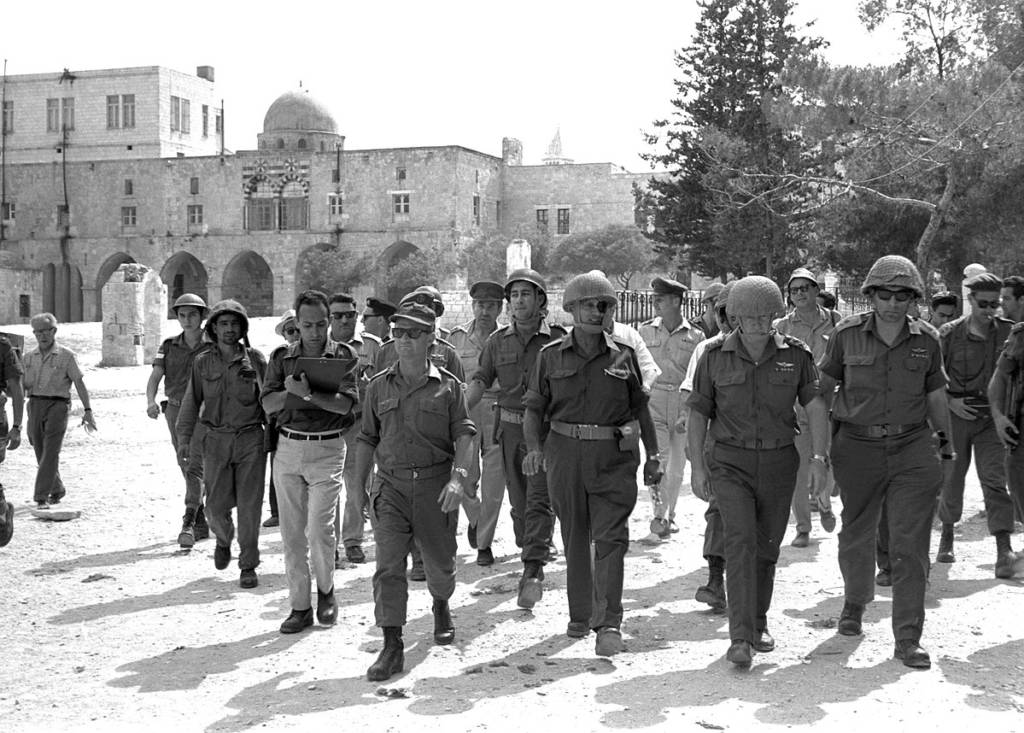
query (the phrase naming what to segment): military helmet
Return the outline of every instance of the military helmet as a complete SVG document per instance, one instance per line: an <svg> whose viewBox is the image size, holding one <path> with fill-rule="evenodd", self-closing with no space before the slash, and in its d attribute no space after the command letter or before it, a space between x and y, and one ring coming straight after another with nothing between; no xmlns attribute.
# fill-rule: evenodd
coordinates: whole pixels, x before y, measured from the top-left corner
<svg viewBox="0 0 1024 733"><path fill-rule="evenodd" d="M538 272L530 268L521 268L515 270L508 275L504 288L504 295L507 301L510 296L511 287L514 282L521 281L529 283L538 289L539 293L544 297L540 307L543 307L547 302L546 282Z"/></svg>
<svg viewBox="0 0 1024 733"><path fill-rule="evenodd" d="M563 309L571 313L571 306L580 300L595 298L613 305L618 304L618 298L612 285L605 275L598 270L593 270L577 275L570 279L566 285L563 296Z"/></svg>
<svg viewBox="0 0 1024 733"><path fill-rule="evenodd" d="M199 309L201 317L205 317L210 311L204 299L197 295L192 293L184 293L176 299L171 309L177 316L179 307L189 306Z"/></svg>
<svg viewBox="0 0 1024 733"><path fill-rule="evenodd" d="M735 317L752 316L776 316L781 315L786 311L781 291L776 283L769 278L755 275L742 278L736 281L728 295L727 308L727 313Z"/></svg>
<svg viewBox="0 0 1024 733"><path fill-rule="evenodd" d="M218 318L222 315L230 313L239 316L242 322L242 334L243 338L247 335L249 326L247 313L244 307L234 299L224 299L214 304L206 323L205 330L212 340L216 340L213 328Z"/></svg>
<svg viewBox="0 0 1024 733"><path fill-rule="evenodd" d="M923 281L917 267L908 258L897 255L887 255L878 259L871 267L861 287L861 292L866 295L870 295L875 288L900 289L912 290L918 298L923 297L924 291Z"/></svg>
<svg viewBox="0 0 1024 733"><path fill-rule="evenodd" d="M729 295L731 292L737 280L731 280L725 284L715 299L714 306L716 310L727 307Z"/></svg>

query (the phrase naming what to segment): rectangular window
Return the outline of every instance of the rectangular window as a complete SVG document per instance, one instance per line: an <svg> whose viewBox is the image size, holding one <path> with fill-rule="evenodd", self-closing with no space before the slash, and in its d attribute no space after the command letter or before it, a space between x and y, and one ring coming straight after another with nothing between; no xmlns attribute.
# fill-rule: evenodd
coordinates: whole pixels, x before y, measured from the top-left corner
<svg viewBox="0 0 1024 733"><path fill-rule="evenodd" d="M481 215L480 208L481 204L480 195L473 195L473 219L476 226L480 226Z"/></svg>
<svg viewBox="0 0 1024 733"><path fill-rule="evenodd" d="M57 212L57 223L58 227L66 227L70 226L70 213L67 205L61 204L57 206L56 214Z"/></svg>
<svg viewBox="0 0 1024 733"><path fill-rule="evenodd" d="M3 221L12 223L15 221L16 209L15 202L8 201L3 203L2 213L0 211L0 217Z"/></svg>
<svg viewBox="0 0 1024 733"><path fill-rule="evenodd" d="M275 199L269 198L256 198L250 199L246 202L246 225L248 230L269 231L274 229L275 222L274 209Z"/></svg>
<svg viewBox="0 0 1024 733"><path fill-rule="evenodd" d="M305 197L295 197L293 198L284 198L280 199L279 228L282 230L303 230L307 228L307 201Z"/></svg>
<svg viewBox="0 0 1024 733"><path fill-rule="evenodd" d="M203 104L202 107L202 135L205 139L209 134L209 109L208 105Z"/></svg>
<svg viewBox="0 0 1024 733"><path fill-rule="evenodd" d="M32 312L31 305L31 296L28 294L21 294L19 297L19 317L29 318Z"/></svg>
<svg viewBox="0 0 1024 733"><path fill-rule="evenodd" d="M548 209L536 209L536 224L538 232L548 232Z"/></svg>
<svg viewBox="0 0 1024 733"><path fill-rule="evenodd" d="M180 130L180 115L181 101L179 97L171 95L170 100L170 129L172 132Z"/></svg>
<svg viewBox="0 0 1024 733"><path fill-rule="evenodd" d="M195 195L199 194L199 177L190 177L190 194Z"/></svg>
<svg viewBox="0 0 1024 733"><path fill-rule="evenodd" d="M47 119L47 132L60 132L60 100L55 98L50 98L46 100Z"/></svg>
<svg viewBox="0 0 1024 733"><path fill-rule="evenodd" d="M2 129L4 133L10 133L14 132L14 101L3 101L3 114Z"/></svg>
<svg viewBox="0 0 1024 733"><path fill-rule="evenodd" d="M404 182L406 179L406 168L403 166L396 168L396 180L399 182Z"/></svg>
<svg viewBox="0 0 1024 733"><path fill-rule="evenodd" d="M222 121L222 117L220 113L215 116L215 133L219 135L222 133L223 126Z"/></svg>
<svg viewBox="0 0 1024 733"><path fill-rule="evenodd" d="M407 221L409 217L410 207L410 194L406 193L400 194L392 194L393 206L393 221Z"/></svg>
<svg viewBox="0 0 1024 733"><path fill-rule="evenodd" d="M107 95L107 129L116 129L120 127L121 107L119 95Z"/></svg>
<svg viewBox="0 0 1024 733"><path fill-rule="evenodd" d="M501 226L501 202L496 200L495 205L495 224L498 228Z"/></svg>
<svg viewBox="0 0 1024 733"><path fill-rule="evenodd" d="M124 179L124 196L133 196L133 179Z"/></svg>
<svg viewBox="0 0 1024 733"><path fill-rule="evenodd" d="M62 125L65 130L75 130L75 113L74 98L62 98L62 106L61 110L62 116Z"/></svg>
<svg viewBox="0 0 1024 733"><path fill-rule="evenodd" d="M334 183L340 183L340 173L339 169L335 168L336 169L332 169L331 182Z"/></svg>
<svg viewBox="0 0 1024 733"><path fill-rule="evenodd" d="M187 205L187 217L189 226L199 225L203 224L203 205Z"/></svg>
<svg viewBox="0 0 1024 733"><path fill-rule="evenodd" d="M134 94L121 95L122 111L122 128L135 128L135 98Z"/></svg>
<svg viewBox="0 0 1024 733"><path fill-rule="evenodd" d="M343 213L343 198L341 193L328 194L329 215L332 218L340 217Z"/></svg>
<svg viewBox="0 0 1024 733"><path fill-rule="evenodd" d="M180 129L183 134L190 134L190 100L182 98L181 101L181 116Z"/></svg>
<svg viewBox="0 0 1024 733"><path fill-rule="evenodd" d="M121 227L135 227L137 219L136 216L136 206L125 206L121 208Z"/></svg>
<svg viewBox="0 0 1024 733"><path fill-rule="evenodd" d="M570 233L570 209L566 208L559 208L557 211L557 234L561 235Z"/></svg>

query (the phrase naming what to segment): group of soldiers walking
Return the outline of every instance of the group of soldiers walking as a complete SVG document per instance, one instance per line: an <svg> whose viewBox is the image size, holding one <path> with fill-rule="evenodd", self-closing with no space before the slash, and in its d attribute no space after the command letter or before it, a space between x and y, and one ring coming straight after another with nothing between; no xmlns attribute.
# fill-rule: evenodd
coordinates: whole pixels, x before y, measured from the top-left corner
<svg viewBox="0 0 1024 733"><path fill-rule="evenodd" d="M861 287L872 309L844 318L820 302L821 284L807 268L795 270L782 290L770 279L753 275L707 289L704 314L690 321L681 310L687 287L666 277L652 281L656 317L634 330L614 320L618 294L599 270L568 280L561 305L573 320L566 328L551 323L544 277L531 269L514 270L505 283L477 282L470 289L474 318L443 336L436 322L445 310L438 290L423 285L395 306L369 298L360 330L354 298L346 294L301 293L277 329L289 342L265 356L248 344L248 319L243 305L227 299L210 308L196 295L184 294L173 306L183 333L163 342L147 387L147 413L165 415L186 485L181 547L214 534L216 568L228 567L237 530L241 587L258 585L259 534L268 452L271 456L272 524L280 524L291 610L280 632L300 633L315 620L335 624L334 571L346 562L363 562L364 513L372 524L376 548L372 595L385 643L366 676L381 681L403 670L409 579L424 580L433 600L434 642L449 645L456 636L449 600L455 589L458 513L464 510L477 565L494 564L492 546L506 489L522 568L516 603L529 610L541 601L557 523L566 563L567 636L580 639L595 631L595 653L609 657L622 651L624 559L629 547L628 521L638 500L638 469L651 494L650 544L671 540L687 459L693 494L708 503L703 551L709 575L695 599L728 613L730 643L725 657L740 668L776 647L768 623L777 562L791 511L797 521L793 547L809 546L814 512L826 533L834 530L833 495L843 503L838 558L846 592L837 632L857 636L876 585L892 585L894 656L910 667L927 668L931 658L921 645L931 529L936 512L942 527L937 560L954 562L954 540L972 448L996 547L995 577L1011 578L1017 558L1009 542L1024 499L1019 433L1024 327L995 314L1024 319L1024 280L984 274L967 281L971 311L937 329L909 312L925 294L918 269L906 258L886 255L874 264ZM301 365L303 359L337 360L337 386L314 386ZM162 379L166 401L155 402ZM497 323L507 306L508 326Z"/></svg>

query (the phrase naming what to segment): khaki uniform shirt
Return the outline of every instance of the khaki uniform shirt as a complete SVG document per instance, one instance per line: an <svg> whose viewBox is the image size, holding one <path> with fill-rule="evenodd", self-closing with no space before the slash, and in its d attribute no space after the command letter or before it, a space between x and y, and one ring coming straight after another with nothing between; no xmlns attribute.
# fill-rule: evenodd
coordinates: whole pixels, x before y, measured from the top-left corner
<svg viewBox="0 0 1024 733"><path fill-rule="evenodd" d="M962 316L945 324L939 329L944 364L949 381L947 389L951 396L957 397L970 396L987 400L987 388L1000 353L1014 324L1007 319L995 318L989 325L986 337L979 337L970 332L968 316Z"/></svg>
<svg viewBox="0 0 1024 733"><path fill-rule="evenodd" d="M671 332L662 324L662 320L660 316L641 324L639 331L641 336L661 371L654 383L654 387L677 391L685 376L687 367L697 345L706 338L704 332L696 327L684 318L679 326Z"/></svg>
<svg viewBox="0 0 1024 733"><path fill-rule="evenodd" d="M525 342L513 324L498 328L487 340L479 359L479 367L471 377L489 389L497 382L497 404L509 410L520 411L524 409L523 399L529 385L530 375L541 349L552 341L564 337L566 332L559 326L541 322L539 328Z"/></svg>
<svg viewBox="0 0 1024 733"><path fill-rule="evenodd" d="M176 425L180 444L188 444L194 431L195 422L198 418L208 429L219 432L238 432L264 423L265 419L260 400L260 383L266 375L267 363L262 353L255 349L239 349L229 361L224 360L217 345L195 357L190 379Z"/></svg>
<svg viewBox="0 0 1024 733"><path fill-rule="evenodd" d="M213 344L202 338L199 343L194 349L188 346L183 333L177 336L165 339L161 344L152 365L162 367L164 372L164 394L172 403L179 404L184 397L193 362L197 355L209 349Z"/></svg>

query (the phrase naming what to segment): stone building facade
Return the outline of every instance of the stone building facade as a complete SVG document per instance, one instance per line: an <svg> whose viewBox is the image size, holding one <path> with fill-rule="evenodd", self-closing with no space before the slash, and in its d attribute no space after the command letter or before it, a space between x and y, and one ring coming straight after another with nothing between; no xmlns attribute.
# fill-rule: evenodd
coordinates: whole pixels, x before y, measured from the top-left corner
<svg viewBox="0 0 1024 733"><path fill-rule="evenodd" d="M286 92L269 107L254 150L221 153L219 110L206 102L213 100L213 69L201 66L194 77L155 67L74 73L74 109L95 116L114 95L134 94L135 123L140 135L132 150L123 149L122 129L104 129L105 117L96 118L92 127L76 116L73 132L60 138L62 153L56 156L53 135L36 141L34 128L46 129L47 120L35 113L71 85L58 74L10 78L11 87L18 87L7 161L1 268L24 275L5 275L1 281L18 286L0 295L0 322L24 321L28 314L49 309L62 320L101 320L103 286L122 263L137 262L156 270L168 287L170 303L182 292L196 292L211 302L224 297L239 298L256 317L283 312L301 287L302 257L314 248L395 261L425 247L458 247L484 233L509 239L545 228L555 238L609 224L633 222L632 183L643 177L607 163L522 166L522 144L506 137L500 157L458 146L348 150L331 114L305 92ZM181 113L184 94L193 95L188 106L193 117L205 106L212 129L191 121L189 139L207 143L208 148L184 146ZM161 81L145 90L132 84L149 76ZM374 283L365 283L367 294L376 290Z"/></svg>

